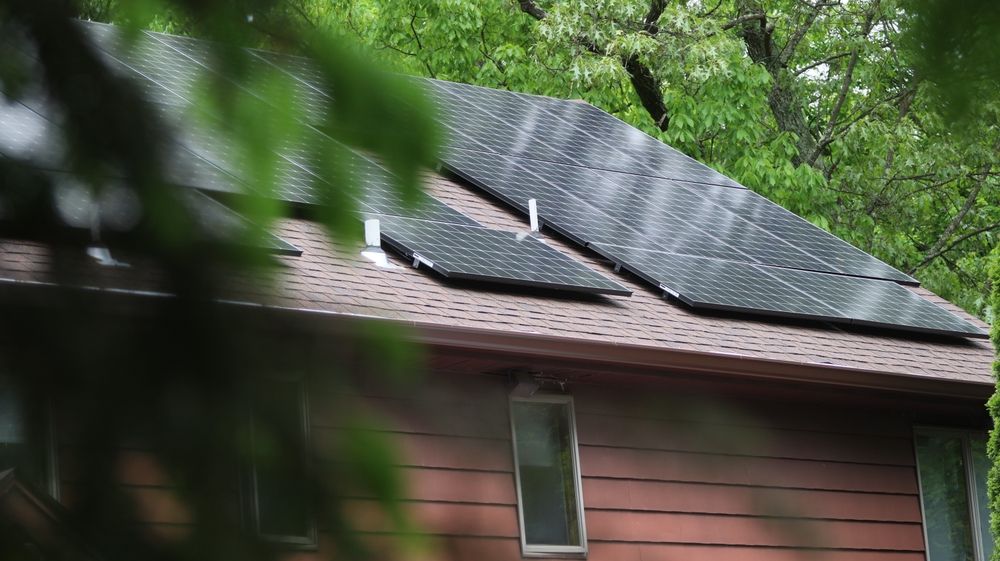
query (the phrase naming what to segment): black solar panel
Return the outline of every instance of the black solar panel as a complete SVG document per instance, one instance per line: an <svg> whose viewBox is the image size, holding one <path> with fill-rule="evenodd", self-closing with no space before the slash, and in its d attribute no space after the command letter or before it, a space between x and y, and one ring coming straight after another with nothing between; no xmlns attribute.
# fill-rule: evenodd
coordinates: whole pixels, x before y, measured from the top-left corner
<svg viewBox="0 0 1000 561"><path fill-rule="evenodd" d="M483 280L495 282L599 294L630 295L630 291L529 235L455 224L448 224L404 218L372 215L380 220L383 240L404 254L448 278Z"/></svg>
<svg viewBox="0 0 1000 561"><path fill-rule="evenodd" d="M765 315L817 319L838 323L886 327L919 332L984 337L988 336L975 326L891 281L794 270L615 246L595 245L595 250L692 307L757 313Z"/></svg>
<svg viewBox="0 0 1000 561"><path fill-rule="evenodd" d="M54 124L20 102L0 99L0 154L10 158L28 162L41 169L58 170L64 166L65 150L62 146L62 137Z"/></svg>
<svg viewBox="0 0 1000 561"><path fill-rule="evenodd" d="M708 186L697 185L693 186L683 185L693 191L701 192L719 206L751 222L816 259L833 272L855 276L887 279L906 284L917 285L917 280L820 228L780 206L749 190L737 191Z"/></svg>
<svg viewBox="0 0 1000 561"><path fill-rule="evenodd" d="M153 99L167 99L182 103L152 104L165 120L174 125L185 156L189 153L197 160L191 165L178 167L197 167L180 183L207 190L233 192L250 190L255 184L248 171L253 169L240 159L240 150L227 141L228 137L204 122L205 117L194 118L185 107L197 101L196 90L201 73L211 70L211 49L202 41L153 33L143 33L148 40L126 46L120 32L109 26L87 25L101 46L138 74L135 78L147 86ZM419 194L411 205L400 199L395 181L387 170L369 158L354 153L312 128L306 126L300 136L283 140L279 148L275 185L277 192L263 194L294 203L312 204L317 202L317 188L336 189L328 172L318 169L316 151L325 148L336 150L348 179L356 185L361 211L443 222L472 225L477 223L429 195ZM304 80L319 79L316 71L306 59L251 51L250 72L272 69L281 64L289 64L289 68L283 68L296 85L297 101L301 104L306 120L312 120L309 111L325 112L325 106L317 106L318 100L327 98ZM210 171L232 179L228 185L221 181L199 182ZM158 89L168 93L154 93Z"/></svg>
<svg viewBox="0 0 1000 561"><path fill-rule="evenodd" d="M55 205L60 217L67 227L91 231L98 234L98 242L109 232L112 236L116 231L130 229L142 220L143 212L137 201L129 197L108 198L108 194L115 192L117 179L106 178L103 193L98 195L69 172L51 171L46 174L57 190ZM264 249L277 254L298 256L302 253L300 249L277 236L263 230L253 228L252 224L240 215L219 202L195 190L181 190L182 200L190 212L199 236L219 242L232 243Z"/></svg>
<svg viewBox="0 0 1000 561"><path fill-rule="evenodd" d="M454 147L582 167L742 188L738 183L593 106L582 102L567 101L435 80L426 80L429 89L437 100Z"/></svg>
<svg viewBox="0 0 1000 561"><path fill-rule="evenodd" d="M224 205L202 193L192 190L186 191L190 209L205 235L212 236L221 241L226 241L260 247L275 253L285 255L298 256L302 254L302 250L282 239L264 230L254 227L244 218Z"/></svg>
<svg viewBox="0 0 1000 561"><path fill-rule="evenodd" d="M536 198L540 215L548 226L584 243L602 243L792 268L889 279L916 284L915 280L748 190L738 190L515 158L452 148L443 157L444 164L457 174L523 211L529 198Z"/></svg>

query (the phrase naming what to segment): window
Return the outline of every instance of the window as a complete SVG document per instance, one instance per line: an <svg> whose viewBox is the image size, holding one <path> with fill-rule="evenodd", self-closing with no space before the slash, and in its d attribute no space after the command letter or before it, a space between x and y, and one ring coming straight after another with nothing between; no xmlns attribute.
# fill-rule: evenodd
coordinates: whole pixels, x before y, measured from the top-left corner
<svg viewBox="0 0 1000 561"><path fill-rule="evenodd" d="M245 506L249 526L259 535L269 541L295 546L312 547L316 545L316 533L309 499L311 495L306 485L308 478L304 476L308 460L308 418L304 389L301 381L272 379L259 382L255 387L251 409L250 434L252 459L245 475Z"/></svg>
<svg viewBox="0 0 1000 561"><path fill-rule="evenodd" d="M525 555L586 554L587 548L573 405L571 397L559 395L537 395L526 399L512 398L510 405L522 551Z"/></svg>
<svg viewBox="0 0 1000 561"><path fill-rule="evenodd" d="M59 489L55 466L54 441L48 416L48 409L44 409L43 418L38 424L41 428L40 434L30 434L26 420L26 412L14 389L8 381L0 377L0 472L12 468L16 469L20 480L29 482L38 490L44 491L57 498Z"/></svg>
<svg viewBox="0 0 1000 561"><path fill-rule="evenodd" d="M989 561L994 546L989 527L989 508L986 491L987 475L990 465L986 452L986 433L936 429L919 429L916 433L916 450L928 561Z"/></svg>

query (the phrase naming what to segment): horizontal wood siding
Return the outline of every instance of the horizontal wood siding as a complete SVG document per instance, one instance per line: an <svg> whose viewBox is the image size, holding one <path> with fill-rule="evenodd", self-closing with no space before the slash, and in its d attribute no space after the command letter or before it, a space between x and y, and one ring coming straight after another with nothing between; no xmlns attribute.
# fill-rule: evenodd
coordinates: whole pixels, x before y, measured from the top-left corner
<svg viewBox="0 0 1000 561"><path fill-rule="evenodd" d="M922 561L923 541L910 423L904 414L742 398L718 399L579 385L573 386L591 561ZM419 388L326 388L310 393L311 437L319 466L332 474L342 473L341 444L358 431L380 437L392 446L405 489L397 504L427 537L417 545L399 536L390 516L363 487L344 489L343 514L386 559L411 559L504 561L521 559L505 380L502 376L441 374L428 377ZM142 520L157 532L181 534L192 520L167 478L146 452L122 451L118 476L134 497ZM289 553L289 560L313 561L335 553L323 539L319 552ZM67 497L73 497L74 478L70 449L61 469Z"/></svg>
<svg viewBox="0 0 1000 561"><path fill-rule="evenodd" d="M641 391L578 386L574 391L591 560L737 560L916 561L923 558L923 538L909 419L903 414L744 399L708 400L686 396L647 395ZM348 399L363 402L372 428L396 444L407 489L402 506L437 545L428 559L520 559L506 391L502 377L441 375L420 394L372 388ZM350 423L322 406L345 399L345 395L311 399L314 418L313 437L319 449L333 449ZM345 505L353 521L383 547L391 543L386 518L377 503L360 496Z"/></svg>

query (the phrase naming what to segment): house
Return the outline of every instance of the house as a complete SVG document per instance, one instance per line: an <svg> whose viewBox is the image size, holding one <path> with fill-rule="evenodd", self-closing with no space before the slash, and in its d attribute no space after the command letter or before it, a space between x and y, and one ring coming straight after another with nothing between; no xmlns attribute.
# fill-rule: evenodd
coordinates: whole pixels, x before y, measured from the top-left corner
<svg viewBox="0 0 1000 561"><path fill-rule="evenodd" d="M934 561L953 558L986 560L992 548L985 499L985 400L991 394L993 349L982 339L987 326L881 262L839 245L724 178L708 169L672 151L661 160L647 138L628 130L614 145L616 158L650 154L641 183L685 180L657 175L680 169L704 191L743 202L744 216L704 199L690 203L710 218L711 237L694 228L669 237L678 242L670 270L655 270L643 246L587 242L586 223L600 223L604 208L585 187L613 186L614 161L593 169L557 160L576 157L601 139L599 123L582 136L542 127L563 101L530 98L547 147L573 146L575 151L518 161L515 153L455 149L445 155L446 170L426 176L425 186L434 203L421 208L461 243L443 248L426 241L440 234L417 218L378 210L379 199L368 200L369 248L331 242L318 224L296 216L280 222L273 245L281 264L270 286L235 278L225 301L204 304L284 351L275 357L247 347L248 361L264 361L280 375L254 397L255 413L275 417L300 438L281 444L333 466L329 444L358 429L382 435L395 446L394 460L407 484L398 503L427 540L419 551L429 559L509 560L530 557L603 560ZM78 275L69 284L51 267L56 249L37 242L9 239L0 242L0 292L5 310L40 315L54 296L69 293L107 309L107 331L170 298L167 282L128 249L67 258ZM313 527L291 484L260 465L249 465L241 489L222 490L244 514L246 527L287 548L297 560L334 555L325 536L330 528ZM20 497L47 491L71 504L78 489L70 420L55 414L54 443L40 456L26 448L11 394L0 394L0 462L18 466L29 482L17 485ZM864 276L784 266L759 278L770 262L729 260L737 277L711 276L711 268L672 278L672 272L705 256L697 251L728 251L764 239L767 223L805 234L793 239L864 265ZM405 336L423 347L426 376L403 386L365 375L351 385L331 384L332 372L353 369L353 351L326 344L379 326L406 327ZM115 474L132 495L144 528L169 540L198 526L151 453L141 446L121 451ZM773 296L775 276L801 272L884 289L887 301L850 291L864 305L824 316L789 309L786 302L723 305L709 288L745 288L751 296ZM342 500L343 517L387 559L416 555L375 500L360 493ZM555 188L532 200L513 194L558 181L568 176L594 211L586 216ZM658 235L615 220L618 237L637 245ZM505 106L493 114L515 119L517 99L500 92L474 90ZM791 293L797 306L834 305L806 288ZM149 35L166 59L194 64L170 48L170 36ZM15 117L38 118L8 104L0 113L0 136ZM470 273L460 253L470 239L483 254ZM304 379L287 366L304 355L315 367ZM513 251L498 272L493 243ZM738 239L725 239L726 221L738 217ZM498 136L519 121L484 123ZM432 82L430 87L455 96L464 87ZM680 209L690 189L668 189ZM649 213L665 229L672 215ZM141 75L158 85L153 64ZM531 233L525 215L545 225ZM91 23L96 38L113 31ZM17 149L9 134L0 152ZM773 259L790 259L791 251L776 250ZM881 317L863 315L881 303Z"/></svg>

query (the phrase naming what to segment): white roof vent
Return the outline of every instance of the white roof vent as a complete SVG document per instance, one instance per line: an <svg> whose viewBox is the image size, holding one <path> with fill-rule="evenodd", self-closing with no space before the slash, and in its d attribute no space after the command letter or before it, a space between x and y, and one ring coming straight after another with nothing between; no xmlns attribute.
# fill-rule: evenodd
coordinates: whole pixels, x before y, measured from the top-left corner
<svg viewBox="0 0 1000 561"><path fill-rule="evenodd" d="M361 255L365 258L381 268L396 268L396 266L388 262L387 256L381 246L380 223L378 219L369 219L364 221L364 236L366 247L362 250Z"/></svg>

